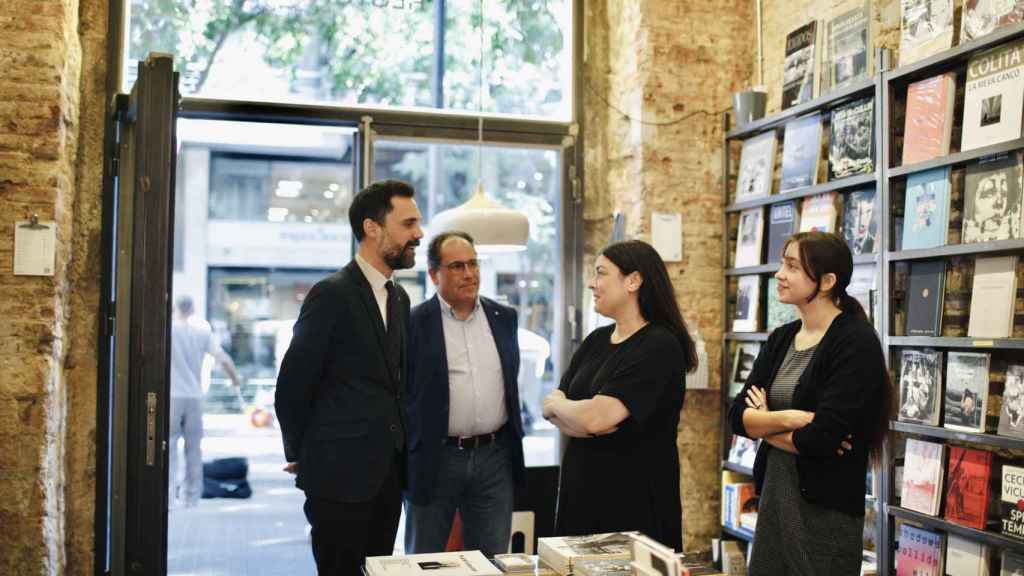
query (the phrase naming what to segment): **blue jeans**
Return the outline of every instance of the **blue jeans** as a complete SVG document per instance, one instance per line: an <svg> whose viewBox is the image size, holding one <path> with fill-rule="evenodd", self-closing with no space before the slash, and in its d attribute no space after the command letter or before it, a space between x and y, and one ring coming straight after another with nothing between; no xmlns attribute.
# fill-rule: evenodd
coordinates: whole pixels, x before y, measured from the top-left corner
<svg viewBox="0 0 1024 576"><path fill-rule="evenodd" d="M480 550L487 557L507 553L510 539L514 492L514 483L506 449L500 440L478 448L461 450L455 446L445 445L441 448L437 486L432 503L418 506L407 499L405 503L406 516L405 541L406 553L428 553L444 551L457 509L461 515L463 539L467 550Z"/></svg>

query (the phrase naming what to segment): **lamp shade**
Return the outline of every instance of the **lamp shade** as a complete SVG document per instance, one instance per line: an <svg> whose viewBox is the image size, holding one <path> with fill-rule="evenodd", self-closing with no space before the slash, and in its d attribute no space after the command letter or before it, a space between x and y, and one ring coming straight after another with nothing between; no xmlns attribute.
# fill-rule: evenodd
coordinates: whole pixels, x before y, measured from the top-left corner
<svg viewBox="0 0 1024 576"><path fill-rule="evenodd" d="M467 202L455 208L443 211L435 216L430 223L436 233L455 230L466 232L473 237L478 251L485 253L512 252L525 250L529 237L529 220L524 213L502 207L489 198L484 192L482 184L478 184L477 190Z"/></svg>

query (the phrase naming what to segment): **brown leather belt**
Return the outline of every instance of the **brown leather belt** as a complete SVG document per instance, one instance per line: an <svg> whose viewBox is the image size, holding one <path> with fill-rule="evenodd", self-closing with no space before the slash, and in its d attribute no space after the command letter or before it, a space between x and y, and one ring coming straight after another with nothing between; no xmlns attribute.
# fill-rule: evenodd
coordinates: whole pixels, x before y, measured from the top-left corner
<svg viewBox="0 0 1024 576"><path fill-rule="evenodd" d="M469 437L455 437L449 436L444 439L444 444L455 446L460 450L473 449L481 447L496 441L497 435L496 431L491 433Z"/></svg>

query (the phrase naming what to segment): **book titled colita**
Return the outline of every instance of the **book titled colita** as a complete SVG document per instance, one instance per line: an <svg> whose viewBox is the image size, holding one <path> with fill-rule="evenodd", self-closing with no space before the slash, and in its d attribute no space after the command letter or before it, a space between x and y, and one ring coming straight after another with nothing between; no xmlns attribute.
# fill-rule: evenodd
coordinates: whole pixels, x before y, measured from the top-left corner
<svg viewBox="0 0 1024 576"><path fill-rule="evenodd" d="M961 152L1020 138L1022 125L1022 111L1024 107L1024 41L1016 41L970 58L967 71Z"/></svg>
<svg viewBox="0 0 1024 576"><path fill-rule="evenodd" d="M1010 465L1003 465L1001 471L1001 488L1000 509L1001 533L1024 541L1024 468Z"/></svg>

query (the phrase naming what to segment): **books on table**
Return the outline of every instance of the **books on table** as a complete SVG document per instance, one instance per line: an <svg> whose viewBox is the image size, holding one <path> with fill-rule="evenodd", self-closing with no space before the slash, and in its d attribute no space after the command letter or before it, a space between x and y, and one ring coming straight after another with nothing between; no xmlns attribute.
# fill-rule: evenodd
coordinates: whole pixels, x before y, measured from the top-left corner
<svg viewBox="0 0 1024 576"><path fill-rule="evenodd" d="M367 557L365 565L367 576L412 576L420 574L438 576L502 576L502 572L496 567L479 551L465 551L410 555L406 556L389 556Z"/></svg>
<svg viewBox="0 0 1024 576"><path fill-rule="evenodd" d="M986 429L985 417L988 407L989 375L989 354L968 352L949 351L947 355L946 389L945 394L944 427L971 432L985 433Z"/></svg>
<svg viewBox="0 0 1024 576"><path fill-rule="evenodd" d="M960 44L971 41L991 33L1000 28L1017 24L1024 20L1024 0L963 0L963 11L961 22Z"/></svg>
<svg viewBox="0 0 1024 576"><path fill-rule="evenodd" d="M1020 138L1024 106L1024 41L1015 41L997 47L971 57L968 64L963 117L963 127L960 150L966 151Z"/></svg>
<svg viewBox="0 0 1024 576"><path fill-rule="evenodd" d="M1024 365L1016 364L1009 364L1006 369L1002 403L998 426L998 434L1019 438L1024 438Z"/></svg>
<svg viewBox="0 0 1024 576"><path fill-rule="evenodd" d="M783 147L782 171L780 187L780 191L784 192L817 184L818 165L821 149L821 134L822 130L820 113L815 113L810 115L790 121L785 125Z"/></svg>
<svg viewBox="0 0 1024 576"><path fill-rule="evenodd" d="M990 498L990 479L992 464L992 453L985 450L970 449L959 446L951 446L948 468L945 517L949 521L980 530L986 529Z"/></svg>
<svg viewBox="0 0 1024 576"><path fill-rule="evenodd" d="M909 268L906 293L906 335L911 336L939 336L941 332L942 312L943 308L946 260L913 261Z"/></svg>
<svg viewBox="0 0 1024 576"><path fill-rule="evenodd" d="M853 255L868 254L874 253L878 227L879 213L875 208L876 202L876 191L873 187L849 193L844 203L843 230L843 236Z"/></svg>
<svg viewBox="0 0 1024 576"><path fill-rule="evenodd" d="M901 33L899 47L899 66L904 66L950 48L953 40L954 6L953 0L901 0Z"/></svg>
<svg viewBox="0 0 1024 576"><path fill-rule="evenodd" d="M956 99L956 88L955 75L950 72L913 83L908 87L905 119L902 164L906 165L932 159L949 153L954 118L953 117Z"/></svg>
<svg viewBox="0 0 1024 576"><path fill-rule="evenodd" d="M946 446L913 438L908 438L906 442L906 456L901 488L901 506L921 513L934 516L938 514L941 502L943 481L943 460Z"/></svg>
<svg viewBox="0 0 1024 576"><path fill-rule="evenodd" d="M946 245L949 217L950 195L949 167L914 173L907 178L901 246L903 250L930 248Z"/></svg>
<svg viewBox="0 0 1024 576"><path fill-rule="evenodd" d="M777 142L775 132L769 131L744 141L742 145L740 163L735 194L735 203L770 195L771 191Z"/></svg>
<svg viewBox="0 0 1024 576"><path fill-rule="evenodd" d="M922 350L906 349L902 351L899 386L900 387L898 420L906 422L935 426L939 425L939 420L942 384L941 377L942 353L934 350Z"/></svg>
<svg viewBox="0 0 1024 576"><path fill-rule="evenodd" d="M739 218L734 267L741 267L756 266L761 264L761 258L764 223L763 215L764 210L760 207L741 211Z"/></svg>
<svg viewBox="0 0 1024 576"><path fill-rule="evenodd" d="M631 554L632 546L631 534L636 532L618 532L581 536L547 537L538 539L538 554L541 560L560 574L571 574L575 569L576 563L582 560L594 560L629 559Z"/></svg>
<svg viewBox="0 0 1024 576"><path fill-rule="evenodd" d="M1022 168L1019 152L986 158L967 166L966 170L964 194L964 209L962 227L962 243L985 242L1018 239L1022 237L1022 215L1023 217L1021 186Z"/></svg>
<svg viewBox="0 0 1024 576"><path fill-rule="evenodd" d="M818 47L820 43L817 38L818 32L817 22L813 20L788 34L786 38L783 75L782 110L811 100L814 96L816 60Z"/></svg>
<svg viewBox="0 0 1024 576"><path fill-rule="evenodd" d="M1012 334L1017 290L1016 275L1018 256L1001 256L976 259L971 294L971 305L968 326L968 336L986 338L1008 338Z"/></svg>
<svg viewBox="0 0 1024 576"><path fill-rule="evenodd" d="M831 113L829 151L829 181L860 174L868 174L874 171L874 98L865 98L835 108Z"/></svg>

